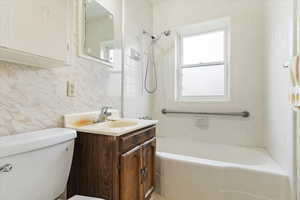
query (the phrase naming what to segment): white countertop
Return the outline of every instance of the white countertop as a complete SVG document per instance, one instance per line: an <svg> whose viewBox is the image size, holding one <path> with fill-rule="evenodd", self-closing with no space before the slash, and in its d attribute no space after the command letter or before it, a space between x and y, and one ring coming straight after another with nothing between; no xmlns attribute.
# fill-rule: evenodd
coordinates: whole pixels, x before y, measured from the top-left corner
<svg viewBox="0 0 300 200"><path fill-rule="evenodd" d="M80 132L88 133L105 135L114 136L120 136L140 129L151 126L155 125L159 122L155 120L144 120L134 119L122 118L114 122L115 121L110 121L99 123L97 123L93 124L92 122L96 120L99 116L99 112L92 112L88 113L84 113L65 115L64 118L64 125L66 128L70 128ZM134 124L130 126L117 128L111 126L116 122L126 123L128 122Z"/></svg>

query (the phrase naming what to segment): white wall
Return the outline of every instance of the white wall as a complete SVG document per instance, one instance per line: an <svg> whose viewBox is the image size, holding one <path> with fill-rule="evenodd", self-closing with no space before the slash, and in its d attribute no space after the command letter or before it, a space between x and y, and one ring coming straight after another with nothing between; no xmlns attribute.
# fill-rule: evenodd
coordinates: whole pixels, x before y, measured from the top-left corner
<svg viewBox="0 0 300 200"><path fill-rule="evenodd" d="M125 54L124 77L124 113L125 117L140 118L138 117L150 116L150 96L146 94L143 87L144 85L144 81L146 62L146 56L144 53L146 49L147 40L142 34L143 29L152 32L152 10L153 12L152 4L147 0L124 0L124 14L125 32L124 30L125 38L124 42L125 44ZM129 57L131 48L132 48L141 54L141 59L137 61Z"/></svg>
<svg viewBox="0 0 300 200"><path fill-rule="evenodd" d="M265 143L268 150L272 156L289 174L292 178L293 172L293 117L292 110L289 104L288 98L289 84L289 70L281 66L292 57L293 53L293 0L267 0L265 6L265 17L266 21L265 34L265 70L265 78L264 82L265 88L264 107L265 114L264 118L265 124Z"/></svg>
<svg viewBox="0 0 300 200"><path fill-rule="evenodd" d="M173 30L173 36L159 42L159 47L157 51L158 56L159 80L159 90L155 97L153 105L154 109L153 116L160 121L158 132L160 136L181 137L192 139L197 139L203 142L257 146L263 146L263 106L263 41L263 1L259 0L225 0L221 1L217 0L163 0L161 1L155 1L154 10L154 28L155 32L159 32L169 29ZM231 43L231 83L230 87L231 91L231 102L226 102L179 103L174 101L174 76L175 65L174 32L176 28L189 24L199 23L225 17L231 17L232 40ZM162 108L181 110L216 112L227 112L248 110L252 114L249 119L222 117L203 118L198 119L194 117L180 116L163 116L160 112Z"/></svg>

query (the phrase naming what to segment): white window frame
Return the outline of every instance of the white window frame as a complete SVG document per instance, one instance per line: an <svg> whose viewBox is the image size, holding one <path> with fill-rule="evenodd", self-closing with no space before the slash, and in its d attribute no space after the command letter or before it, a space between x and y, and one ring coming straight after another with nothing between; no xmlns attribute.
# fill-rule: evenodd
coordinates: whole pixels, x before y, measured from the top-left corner
<svg viewBox="0 0 300 200"><path fill-rule="evenodd" d="M207 22L199 24L190 25L179 29L178 30L176 45L176 79L175 77L176 83L175 100L182 102L192 102L215 101L230 101L230 32L231 34L230 19L228 18L223 18L221 19ZM224 63L224 89L225 87L224 95L202 96L184 96L181 94L182 90L182 68L201 67L214 66L219 65L223 65ZM183 65L183 38L198 35L209 33L217 32L220 31L224 31L225 35L224 38L224 62L218 62L202 63L187 65Z"/></svg>

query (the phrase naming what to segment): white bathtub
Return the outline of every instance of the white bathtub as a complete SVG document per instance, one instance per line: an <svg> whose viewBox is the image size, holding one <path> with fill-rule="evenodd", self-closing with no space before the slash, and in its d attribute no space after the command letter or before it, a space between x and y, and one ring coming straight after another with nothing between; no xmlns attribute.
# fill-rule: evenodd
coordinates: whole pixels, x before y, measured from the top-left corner
<svg viewBox="0 0 300 200"><path fill-rule="evenodd" d="M284 171L273 161L265 150L260 148L248 148L232 146L208 144L185 140L158 138L157 167L157 186L156 199L169 200L290 200L290 194L288 177Z"/></svg>

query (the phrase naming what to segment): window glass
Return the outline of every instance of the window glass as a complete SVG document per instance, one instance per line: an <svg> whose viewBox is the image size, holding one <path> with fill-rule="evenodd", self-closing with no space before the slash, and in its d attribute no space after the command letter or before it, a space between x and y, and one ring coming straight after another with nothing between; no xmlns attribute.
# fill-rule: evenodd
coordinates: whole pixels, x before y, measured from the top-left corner
<svg viewBox="0 0 300 200"><path fill-rule="evenodd" d="M183 37L182 45L183 59L183 65L187 65L203 63L216 62L223 62L224 60L224 39L225 35L224 31L216 31L218 32L213 32L196 35L193 36Z"/></svg>
<svg viewBox="0 0 300 200"><path fill-rule="evenodd" d="M221 96L225 95L225 88L224 81L225 83L224 76L225 78L224 70L225 72L224 65L218 65L216 66L200 67L186 68L182 69L182 87L181 85L182 91L182 96Z"/></svg>
<svg viewBox="0 0 300 200"><path fill-rule="evenodd" d="M205 22L201 24L195 24L179 29L178 39L177 58L178 62L176 88L177 86L176 99L180 101L219 101L226 101L230 99L230 90L229 86L230 80L229 60L230 51L229 53L230 39L230 19L224 19L216 20L209 22Z"/></svg>

